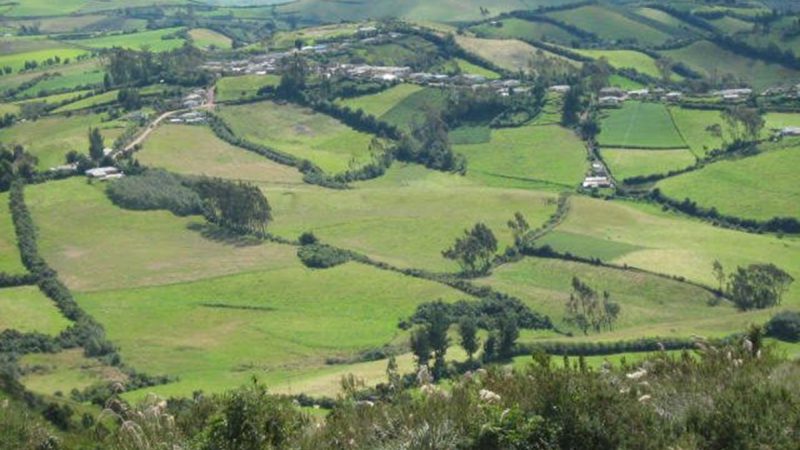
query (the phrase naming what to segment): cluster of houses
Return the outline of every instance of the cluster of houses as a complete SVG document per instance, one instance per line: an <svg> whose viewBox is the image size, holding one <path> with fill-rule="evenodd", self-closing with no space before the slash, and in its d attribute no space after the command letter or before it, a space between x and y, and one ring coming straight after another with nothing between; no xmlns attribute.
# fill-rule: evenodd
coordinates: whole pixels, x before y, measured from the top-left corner
<svg viewBox="0 0 800 450"><path fill-rule="evenodd" d="M193 90L182 98L182 106L187 109L192 109L200 107L206 103L208 94L206 90L201 88Z"/></svg>
<svg viewBox="0 0 800 450"><path fill-rule="evenodd" d="M591 166L591 170L585 177L582 183L582 187L586 189L603 188L608 188L613 187L613 183L610 178L604 165L598 161L594 161Z"/></svg>
<svg viewBox="0 0 800 450"><path fill-rule="evenodd" d="M174 124L199 125L207 124L207 119L206 115L201 112L197 111L190 111L188 112L182 113L174 116L169 119L169 123Z"/></svg>
<svg viewBox="0 0 800 450"><path fill-rule="evenodd" d="M683 93L676 91L668 92L662 88L648 89L626 90L616 87L607 87L600 90L598 100L600 107L616 107L628 100L660 100L666 102L679 102L683 97Z"/></svg>

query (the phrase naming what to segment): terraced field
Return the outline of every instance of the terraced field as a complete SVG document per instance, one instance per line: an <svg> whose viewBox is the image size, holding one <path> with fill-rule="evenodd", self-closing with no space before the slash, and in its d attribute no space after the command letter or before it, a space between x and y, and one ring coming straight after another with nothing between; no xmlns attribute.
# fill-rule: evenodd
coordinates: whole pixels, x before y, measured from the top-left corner
<svg viewBox="0 0 800 450"><path fill-rule="evenodd" d="M605 147L672 149L687 148L686 144L676 128L667 108L663 104L629 101L620 108L607 110L601 122L601 132L598 137L598 143Z"/></svg>

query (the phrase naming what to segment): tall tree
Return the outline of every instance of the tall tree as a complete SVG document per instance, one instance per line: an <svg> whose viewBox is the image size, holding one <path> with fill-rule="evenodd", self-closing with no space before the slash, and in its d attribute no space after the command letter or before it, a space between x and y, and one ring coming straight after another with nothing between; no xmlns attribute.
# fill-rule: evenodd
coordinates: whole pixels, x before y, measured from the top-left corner
<svg viewBox="0 0 800 450"><path fill-rule="evenodd" d="M513 354L513 348L519 336L519 330L516 316L506 313L498 321L498 356L502 358L510 358Z"/></svg>
<svg viewBox="0 0 800 450"><path fill-rule="evenodd" d="M563 102L561 123L565 126L573 126L579 123L582 107L582 90L579 84L577 84L572 86L564 96Z"/></svg>
<svg viewBox="0 0 800 450"><path fill-rule="evenodd" d="M412 331L410 338L410 345L412 352L416 358L418 367L428 366L431 356L431 348L427 326L420 327Z"/></svg>
<svg viewBox="0 0 800 450"><path fill-rule="evenodd" d="M509 220L507 224L511 231L514 240L514 244L518 249L524 245L525 238L530 229L529 223L521 212L516 212L513 219Z"/></svg>
<svg viewBox="0 0 800 450"><path fill-rule="evenodd" d="M736 271L729 275L728 292L731 299L740 310L761 309L779 305L783 296L794 280L792 276L773 264L752 264L745 268L737 267Z"/></svg>
<svg viewBox="0 0 800 450"><path fill-rule="evenodd" d="M765 121L762 113L759 109L746 107L741 105L738 105L727 109L722 114L722 118L727 125L730 136L732 136L735 142L757 142L760 137L761 132L765 125Z"/></svg>
<svg viewBox="0 0 800 450"><path fill-rule="evenodd" d="M498 243L496 238L491 230L484 223L478 223L470 230L465 230L464 237L458 238L452 247L442 252L444 257L458 262L465 273L474 274L486 273L491 266L492 259L497 250Z"/></svg>
<svg viewBox="0 0 800 450"><path fill-rule="evenodd" d="M718 290L721 294L723 292L725 285L725 275L723 267L719 260L715 259L712 265L712 270L714 278L718 281Z"/></svg>
<svg viewBox="0 0 800 450"><path fill-rule="evenodd" d="M674 61L668 57L661 57L656 60L655 63L661 77L664 82L669 83L671 80L673 69L675 65Z"/></svg>
<svg viewBox="0 0 800 450"><path fill-rule="evenodd" d="M458 329L460 336L460 344L467 354L470 361L473 359L473 355L478 351L480 344L480 340L477 334L478 327L475 318L471 316L466 316L461 318Z"/></svg>
<svg viewBox="0 0 800 450"><path fill-rule="evenodd" d="M428 340L431 348L434 353L434 364L432 372L434 378L439 379L446 375L446 365L445 356L450 342L447 334L449 329L450 321L445 308L434 308L427 328L428 334Z"/></svg>
<svg viewBox="0 0 800 450"><path fill-rule="evenodd" d="M570 296L566 306L565 320L577 327L586 335L590 329L598 332L605 328L611 330L621 311L620 305L611 301L609 292L603 292L601 301L597 291L576 277L573 277L572 282L573 291Z"/></svg>
<svg viewBox="0 0 800 450"><path fill-rule="evenodd" d="M89 154L91 159L97 162L103 159L105 155L104 152L105 146L103 137L100 132L99 128L92 128L89 132Z"/></svg>

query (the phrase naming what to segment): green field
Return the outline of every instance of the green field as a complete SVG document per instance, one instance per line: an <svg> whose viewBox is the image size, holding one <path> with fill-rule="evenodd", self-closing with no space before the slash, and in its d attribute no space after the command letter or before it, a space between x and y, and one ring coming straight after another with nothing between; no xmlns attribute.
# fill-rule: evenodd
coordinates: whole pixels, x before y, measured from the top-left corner
<svg viewBox="0 0 800 450"><path fill-rule="evenodd" d="M0 273L4 272L10 274L21 274L26 271L21 261L17 246L15 231L11 218L9 208L8 197L8 193L0 193Z"/></svg>
<svg viewBox="0 0 800 450"><path fill-rule="evenodd" d="M333 24L288 31L281 31L272 36L269 42L269 47L279 49L294 48L296 40L301 40L304 45L314 45L317 41L341 37L354 35L360 27L370 26L370 23L345 23Z"/></svg>
<svg viewBox="0 0 800 450"><path fill-rule="evenodd" d="M697 160L690 151L685 149L670 150L624 149L602 148L601 153L612 174L620 181L626 178L656 174L665 174L672 170L682 169L693 165Z"/></svg>
<svg viewBox="0 0 800 450"><path fill-rule="evenodd" d="M83 153L88 153L88 131L90 127L99 127L104 137L107 146L111 146L115 138L123 132L124 127L119 121L103 122L102 115L75 115L71 117L48 117L16 124L8 128L0 129L0 141L22 145L28 151L38 158L38 167L43 170L65 163L64 155L73 150Z"/></svg>
<svg viewBox="0 0 800 450"><path fill-rule="evenodd" d="M540 22L530 21L514 18L503 20L498 22L499 26L487 23L472 27L470 30L479 36L488 38L538 40L562 43L569 43L578 38L567 30L552 24L545 22Z"/></svg>
<svg viewBox="0 0 800 450"><path fill-rule="evenodd" d="M27 389L38 394L50 396L59 391L63 394L67 394L73 389L81 390L98 383L124 382L128 377L116 367L108 366L95 359L88 358L83 355L83 349L67 349L55 354L41 354L35 353L26 355L20 358L20 365L25 373L21 380Z"/></svg>
<svg viewBox="0 0 800 450"><path fill-rule="evenodd" d="M277 86L281 79L275 75L243 75L245 76L223 77L218 80L216 84L216 101L222 102L256 97L259 89L266 86Z"/></svg>
<svg viewBox="0 0 800 450"><path fill-rule="evenodd" d="M70 322L63 317L52 301L39 291L38 287L34 286L22 286L24 287L6 288L0 289L0 331L12 329L22 332L38 332L50 335L56 335L69 326Z"/></svg>
<svg viewBox="0 0 800 450"><path fill-rule="evenodd" d="M571 131L559 126L523 126L525 127L491 130L491 142L485 143L453 146L455 151L465 155L468 161L467 177L493 187L518 187L522 188L541 187L562 189L576 186L581 180L586 169L586 152L583 142Z"/></svg>
<svg viewBox="0 0 800 450"><path fill-rule="evenodd" d="M479 56L508 71L525 71L538 70L547 65L546 69L551 71L558 70L565 72L580 66L580 63L532 46L524 42L514 39L483 39L464 36L457 36L456 41L462 48Z"/></svg>
<svg viewBox="0 0 800 450"><path fill-rule="evenodd" d="M155 52L160 52L167 51L182 47L185 41L184 39L170 36L184 29L177 27L175 28L169 28L125 34L116 34L93 38L70 41L74 44L83 47L95 49L102 49L116 47L128 48L136 50L147 48Z"/></svg>
<svg viewBox="0 0 800 450"><path fill-rule="evenodd" d="M559 328L569 330L581 335L580 331L563 322L566 303L572 290L571 283L572 277L577 277L600 292L608 291L612 300L621 304L621 313L613 330L602 332L633 336L663 336L676 335L688 337L693 333L706 332L692 322L710 315L732 318L737 313L730 304L723 304L717 307L708 307L707 302L713 298L713 294L692 285L652 275L558 260L526 258L521 261L498 268L490 277L481 280L481 282L520 298L534 309L550 316ZM655 332L656 328L667 332Z"/></svg>
<svg viewBox="0 0 800 450"><path fill-rule="evenodd" d="M407 96L389 109L389 110L379 118L388 123L396 126L402 129L409 129L415 122L419 122L424 119L424 115L420 113L430 109L436 111L442 111L446 106L448 93L443 89L431 87L427 87ZM369 103L373 103L365 97L364 98Z"/></svg>
<svg viewBox="0 0 800 450"><path fill-rule="evenodd" d="M713 150L722 148L728 134L727 127L721 116L721 111L707 110L687 109L675 107L671 107L669 111L680 133L694 154L701 157ZM716 135L711 127L719 125L720 133Z"/></svg>
<svg viewBox="0 0 800 450"><path fill-rule="evenodd" d="M699 30L693 26L665 12L658 9L646 7L640 7L635 10L636 14L650 20L653 20L673 29L683 31L692 34L699 32Z"/></svg>
<svg viewBox="0 0 800 450"><path fill-rule="evenodd" d="M217 138L210 129L204 127L177 125L163 125L144 141L142 150L137 153L137 159L144 165L163 168L176 173L202 175L269 184L289 185L302 183L302 175L294 168L275 163L259 155L231 145Z"/></svg>
<svg viewBox="0 0 800 450"><path fill-rule="evenodd" d="M197 28L191 30L188 32L194 43L194 45L202 49L230 49L232 45L232 40L228 37L213 30L201 28Z"/></svg>
<svg viewBox="0 0 800 450"><path fill-rule="evenodd" d="M720 213L741 217L763 220L767 220L775 216L800 218L800 188L793 177L800 161L800 146L796 145L791 147L767 151L756 156L737 160L727 160L708 165L700 170L661 181L658 186L665 195L680 200L688 197L706 208L715 207Z"/></svg>
<svg viewBox="0 0 800 450"><path fill-rule="evenodd" d="M13 17L45 16L64 15L80 12L85 12L89 13L126 7L145 6L186 3L186 0L74 0L62 0L56 3L46 0L25 0L11 3L11 8L6 14Z"/></svg>
<svg viewBox="0 0 800 450"><path fill-rule="evenodd" d="M75 91L43 97L39 97L27 100L16 102L17 105L22 105L28 103L46 103L54 105L73 101L84 95L91 93L93 91L86 90L81 91Z"/></svg>
<svg viewBox="0 0 800 450"><path fill-rule="evenodd" d="M644 74L661 80L661 75L653 58L647 54L631 50L601 50L579 49L570 49L573 51L582 55L597 59L605 57L610 65L617 69L632 68ZM672 74L672 81L679 81L683 78L676 74Z"/></svg>
<svg viewBox="0 0 800 450"><path fill-rule="evenodd" d="M686 144L676 129L666 107L662 104L628 101L621 108L607 110L601 124L601 132L598 137L598 143L605 147L650 148L670 149L685 148Z"/></svg>
<svg viewBox="0 0 800 450"><path fill-rule="evenodd" d="M650 26L603 7L595 5L590 5L577 8L550 13L546 14L556 19L577 27L585 31L593 33L602 39L612 41L634 41L646 45L654 45L662 43L670 38L668 34Z"/></svg>
<svg viewBox="0 0 800 450"><path fill-rule="evenodd" d="M222 107L220 114L236 135L245 139L272 147L278 150L313 162L327 172L336 173L359 167L371 160L372 156L369 151L369 145L374 136L353 130L332 117L317 113L309 109L288 104L282 105L271 102L260 102L246 105Z"/></svg>
<svg viewBox="0 0 800 450"><path fill-rule="evenodd" d="M54 75L37 83L33 86L20 93L20 97L37 96L42 95L52 91L66 89L71 90L81 86L93 86L102 85L104 73L97 60L91 60L62 66L54 67L43 71L35 72L35 76L44 73L48 73Z"/></svg>
<svg viewBox="0 0 800 450"><path fill-rule="evenodd" d="M421 86L413 84L399 84L382 92L375 94L339 100L338 103L355 111L361 109L367 114L380 118L381 117L410 96L422 90Z"/></svg>
<svg viewBox="0 0 800 450"><path fill-rule="evenodd" d="M469 62L463 59L455 59L454 61L460 71L464 74L479 75L484 77L489 80L501 78L499 74L493 71Z"/></svg>
<svg viewBox="0 0 800 450"><path fill-rule="evenodd" d="M714 74L719 77L726 75L730 75L748 82L758 89L764 88L778 84L785 84L800 81L800 71L791 69L775 64L769 64L735 54L723 49L708 41L698 41L686 47L674 50L663 51L662 53L674 60L682 62L691 68L707 76Z"/></svg>
<svg viewBox="0 0 800 450"><path fill-rule="evenodd" d="M63 60L68 58L73 59L80 55L85 55L88 51L77 48L61 46L63 47L57 47L19 53L5 54L0 54L0 67L10 67L16 72L23 69L25 61L35 61L41 64L48 59L53 58L57 56ZM58 71L61 66L59 65L47 66L47 71Z"/></svg>
<svg viewBox="0 0 800 450"><path fill-rule="evenodd" d="M755 25L752 22L748 22L735 17L727 16L727 15L718 19L710 20L710 23L719 30L727 34L735 34L735 33L751 31Z"/></svg>

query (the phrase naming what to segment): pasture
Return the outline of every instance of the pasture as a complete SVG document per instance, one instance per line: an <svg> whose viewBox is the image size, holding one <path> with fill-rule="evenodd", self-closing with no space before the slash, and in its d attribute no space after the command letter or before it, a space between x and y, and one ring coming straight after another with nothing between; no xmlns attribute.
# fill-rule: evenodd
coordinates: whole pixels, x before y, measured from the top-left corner
<svg viewBox="0 0 800 450"><path fill-rule="evenodd" d="M489 80L501 78L499 74L493 71L477 65L463 59L456 58L458 59L453 60L455 64L458 68L460 72L464 74L477 75L482 76Z"/></svg>
<svg viewBox="0 0 800 450"><path fill-rule="evenodd" d="M441 111L446 107L447 101L447 92L443 89L431 87L426 87L407 96L390 108L380 119L399 128L409 130L414 123L424 120L426 110ZM365 104L372 102L366 97L361 97Z"/></svg>
<svg viewBox="0 0 800 450"><path fill-rule="evenodd" d="M294 168L278 164L264 157L229 144L217 138L211 130L206 127L179 125L162 125L143 144L143 149L137 153L137 159L146 166L163 168L176 173L191 175L203 175L268 184L289 185L302 183L302 175Z"/></svg>
<svg viewBox="0 0 800 450"><path fill-rule="evenodd" d="M676 129L667 109L664 104L628 101L621 108L606 110L600 125L601 131L597 139L599 144L604 147L647 148L672 149L686 148L686 144Z"/></svg>
<svg viewBox="0 0 800 450"><path fill-rule="evenodd" d="M38 76L44 73L50 74L47 78L40 81L34 85L20 93L17 97L32 97L49 94L49 92L65 90L72 90L82 87L95 87L103 83L104 73L97 59L70 64L47 68L46 70L29 73L26 78L34 76ZM0 87L4 82L0 77Z"/></svg>
<svg viewBox="0 0 800 450"><path fill-rule="evenodd" d="M641 52L630 50L576 49L569 49L584 56L596 59L605 57L610 65L617 69L632 68L639 72L657 79L661 79L662 77L656 65L655 60L650 56ZM673 81L678 81L683 78L673 73L671 77Z"/></svg>
<svg viewBox="0 0 800 450"><path fill-rule="evenodd" d="M47 117L32 121L18 123L8 128L0 129L0 140L6 143L22 145L26 150L38 158L38 167L44 170L64 163L66 154L70 151L74 150L80 153L88 153L88 131L90 127L99 127L109 147L113 142L124 130L124 125L117 121L103 122L103 115L88 114L90 115L74 115L70 117Z"/></svg>
<svg viewBox="0 0 800 450"><path fill-rule="evenodd" d="M701 157L707 155L710 151L722 148L726 139L729 139L728 132L720 111L689 109L677 107L670 107L669 112L681 135L691 150L696 156Z"/></svg>
<svg viewBox="0 0 800 450"><path fill-rule="evenodd" d="M26 388L40 395L50 396L57 392L67 394L73 389L82 390L92 385L100 383L125 382L128 376L115 367L106 365L96 359L84 357L82 348L64 350L54 354L42 354L36 353L25 355L19 360L25 374L21 379Z"/></svg>
<svg viewBox="0 0 800 450"><path fill-rule="evenodd" d="M216 101L221 102L240 100L256 97L260 88L267 86L277 86L281 79L275 75L242 75L244 76L227 77L223 77L217 80L216 87Z"/></svg>
<svg viewBox="0 0 800 450"><path fill-rule="evenodd" d="M720 213L730 215L761 220L767 220L773 217L791 217L800 218L800 189L795 178L796 169L800 163L800 146L794 141L794 145L772 150L768 150L758 155L737 160L726 160L707 165L703 169L661 181L658 186L665 195L679 200L689 198L706 208L715 207Z"/></svg>
<svg viewBox="0 0 800 450"><path fill-rule="evenodd" d="M467 177L492 187L540 188L557 189L571 188L579 183L586 169L586 151L583 142L570 130L556 126L526 126L517 128L495 129L491 131L491 140L486 143L453 146L455 151L466 156L468 161Z"/></svg>
<svg viewBox="0 0 800 450"><path fill-rule="evenodd" d="M633 41L645 45L656 45L662 43L670 38L668 34L658 29L625 16L610 9L595 5L590 5L577 8L548 13L547 15L561 21L577 27L585 31L593 33L601 39L609 41Z"/></svg>
<svg viewBox="0 0 800 450"><path fill-rule="evenodd" d="M38 332L49 335L55 336L70 325L69 321L63 317L52 301L39 291L38 286L21 286L23 287L4 288L0 289L0 332L11 329L25 333L32 332Z"/></svg>
<svg viewBox="0 0 800 450"><path fill-rule="evenodd" d="M184 29L179 27L161 29L134 33L116 34L112 34L104 36L70 41L72 43L79 46L94 49L101 49L117 47L139 50L146 48L154 52L160 52L167 51L179 48L184 45L185 40L176 35Z"/></svg>
<svg viewBox="0 0 800 450"><path fill-rule="evenodd" d="M676 31L680 31L686 34L693 35L700 31L700 30L689 24L665 12L658 9L647 7L640 7L635 9L635 14L650 20L658 22Z"/></svg>
<svg viewBox="0 0 800 450"><path fill-rule="evenodd" d="M9 198L7 193L0 193L0 273L17 274L21 274L26 272L25 268L22 264L17 246L16 236L9 209Z"/></svg>
<svg viewBox="0 0 800 450"><path fill-rule="evenodd" d="M413 84L402 83L376 94L337 100L337 103L348 108L355 111L361 109L367 114L379 118L383 116L400 103L412 95L424 89L423 87Z"/></svg>
<svg viewBox="0 0 800 450"><path fill-rule="evenodd" d="M604 148L600 151L613 176L621 181L626 178L658 174L665 174L670 171L682 169L693 165L696 161L695 156L688 149L666 150L636 149L622 149Z"/></svg>
<svg viewBox="0 0 800 450"><path fill-rule="evenodd" d="M529 21L516 18L511 18L506 20L498 21L497 26L490 23L482 23L469 29L481 37L497 39L514 39L537 40L561 43L569 43L578 38L567 30L547 22Z"/></svg>
<svg viewBox="0 0 800 450"><path fill-rule="evenodd" d="M398 321L411 314L417 304L439 298L449 301L461 299L464 295L442 285L352 263L325 270L310 270L295 259L276 269L164 286L78 294L78 302L91 314L103 323L111 340L121 346L124 361L149 373L178 375L181 379L175 383L145 390L165 395L187 395L196 390L215 392L240 385L255 375L268 384L326 369L325 358L337 356L347 357L359 352L404 340L404 333L397 328Z"/></svg>
<svg viewBox="0 0 800 450"><path fill-rule="evenodd" d="M49 59L53 59L57 56L62 59L73 59L79 56L87 54L87 51L79 48L61 46L19 53L0 54L0 67L10 67L16 72L23 70L25 62L32 61L42 64ZM59 70L60 65L47 66L47 70L51 71L55 71Z"/></svg>
<svg viewBox="0 0 800 450"><path fill-rule="evenodd" d="M372 159L369 149L373 136L366 133L355 131L332 117L317 113L310 109L289 104L281 105L271 102L261 102L251 104L223 107L219 113L237 136L313 162L327 172L336 173L359 167Z"/></svg>
<svg viewBox="0 0 800 450"><path fill-rule="evenodd" d="M548 70L554 70L558 68L564 72L579 67L581 63L532 46L524 42L514 39L485 39L462 36L457 36L456 41L462 48L483 58L508 71L529 71L538 64L549 64Z"/></svg>
<svg viewBox="0 0 800 450"><path fill-rule="evenodd" d="M201 28L190 29L188 33L196 47L206 50L212 49L230 49L232 45L232 39L220 33L213 30Z"/></svg>

